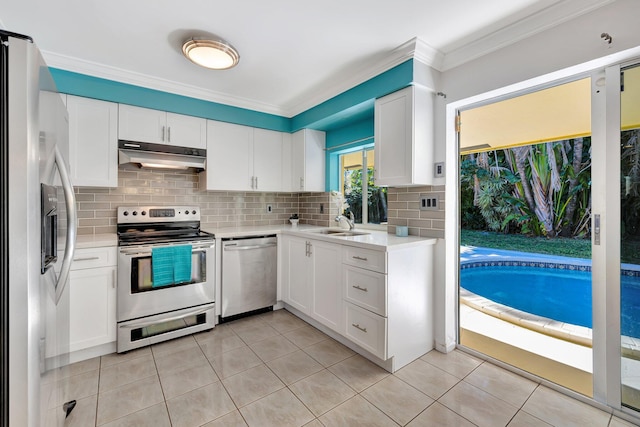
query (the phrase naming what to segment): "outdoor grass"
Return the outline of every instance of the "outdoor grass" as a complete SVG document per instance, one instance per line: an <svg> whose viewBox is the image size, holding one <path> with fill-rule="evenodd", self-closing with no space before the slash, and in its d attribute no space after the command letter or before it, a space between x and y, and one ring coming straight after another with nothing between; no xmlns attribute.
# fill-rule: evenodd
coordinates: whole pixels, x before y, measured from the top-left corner
<svg viewBox="0 0 640 427"><path fill-rule="evenodd" d="M494 232L471 230L462 230L461 231L461 245L518 251L532 253L544 254L591 259L591 239L556 238L534 237L516 234L507 234Z"/></svg>
<svg viewBox="0 0 640 427"><path fill-rule="evenodd" d="M461 233L461 245L481 247L544 254L591 259L591 239L556 238L534 237L522 235L463 229ZM621 245L621 262L626 263L640 265L640 240L624 239Z"/></svg>

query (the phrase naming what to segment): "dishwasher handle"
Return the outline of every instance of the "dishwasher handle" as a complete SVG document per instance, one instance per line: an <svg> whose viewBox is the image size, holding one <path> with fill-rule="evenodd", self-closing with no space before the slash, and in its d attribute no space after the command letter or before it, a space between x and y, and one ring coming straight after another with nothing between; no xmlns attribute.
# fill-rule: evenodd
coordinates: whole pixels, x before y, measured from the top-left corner
<svg viewBox="0 0 640 427"><path fill-rule="evenodd" d="M223 244L224 250L225 251L239 251L259 249L278 246L277 245L277 243L269 243L265 244L237 246L234 244L226 244L228 245Z"/></svg>

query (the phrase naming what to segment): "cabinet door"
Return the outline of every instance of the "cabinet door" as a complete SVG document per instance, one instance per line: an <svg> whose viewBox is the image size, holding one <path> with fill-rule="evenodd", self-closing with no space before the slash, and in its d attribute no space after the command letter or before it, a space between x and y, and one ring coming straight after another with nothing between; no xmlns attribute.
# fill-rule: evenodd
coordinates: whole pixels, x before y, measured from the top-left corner
<svg viewBox="0 0 640 427"><path fill-rule="evenodd" d="M123 104L119 104L118 138L124 140L153 143L165 143L167 129L166 128L166 112L162 111L143 108Z"/></svg>
<svg viewBox="0 0 640 427"><path fill-rule="evenodd" d="M305 187L304 185L305 169L305 160L304 129L293 134L292 138L291 155L291 160L292 164L291 168L292 172L292 180L291 185L292 191L304 191Z"/></svg>
<svg viewBox="0 0 640 427"><path fill-rule="evenodd" d="M282 158L281 160L282 164L282 186L280 191L287 192L291 192L297 190L292 187L293 176L292 175L292 135L289 133L283 133Z"/></svg>
<svg viewBox="0 0 640 427"><path fill-rule="evenodd" d="M252 150L253 129L250 127L215 121L208 121L207 130L207 157L206 184L207 190L220 190L247 191L252 189L253 166L250 161L253 155Z"/></svg>
<svg viewBox="0 0 640 427"><path fill-rule="evenodd" d="M293 134L292 141L292 191L312 191L325 192L325 132L308 129L304 129Z"/></svg>
<svg viewBox="0 0 640 427"><path fill-rule="evenodd" d="M338 332L342 332L343 328L342 276L341 267L342 258L341 251L342 247L338 244L334 244L318 241L311 241L312 277L312 288L311 316L326 326Z"/></svg>
<svg viewBox="0 0 640 427"><path fill-rule="evenodd" d="M206 148L206 130L207 128L206 119L172 113L166 113L167 121L167 128L166 143L175 146L197 148Z"/></svg>
<svg viewBox="0 0 640 427"><path fill-rule="evenodd" d="M305 165L305 191L321 192L325 192L325 132L308 129L305 132L305 157L304 161Z"/></svg>
<svg viewBox="0 0 640 427"><path fill-rule="evenodd" d="M118 104L114 103L68 95L67 100L67 107L69 115L69 157L72 183L77 186L117 187L118 169Z"/></svg>
<svg viewBox="0 0 640 427"><path fill-rule="evenodd" d="M283 253L284 258L282 263L283 275L283 300L288 304L306 314L309 314L310 298L309 258L307 254L307 241L304 239L294 238L288 236L282 241L285 246Z"/></svg>
<svg viewBox="0 0 640 427"><path fill-rule="evenodd" d="M408 184L412 182L412 95L411 86L376 100L375 105L375 177L376 185L383 185Z"/></svg>
<svg viewBox="0 0 640 427"><path fill-rule="evenodd" d="M70 325L70 351L76 351L116 341L116 292L115 281L116 267L103 267L90 269L71 271L69 285Z"/></svg>
<svg viewBox="0 0 640 427"><path fill-rule="evenodd" d="M281 132L259 129L254 129L253 138L253 174L255 178L254 185L254 190L261 191L282 191L282 163L283 137Z"/></svg>
<svg viewBox="0 0 640 427"><path fill-rule="evenodd" d="M376 185L431 185L434 179L433 158L433 141L434 137L433 126L433 110L434 94L424 87L410 86L375 101L374 135L375 141L375 172L374 176Z"/></svg>

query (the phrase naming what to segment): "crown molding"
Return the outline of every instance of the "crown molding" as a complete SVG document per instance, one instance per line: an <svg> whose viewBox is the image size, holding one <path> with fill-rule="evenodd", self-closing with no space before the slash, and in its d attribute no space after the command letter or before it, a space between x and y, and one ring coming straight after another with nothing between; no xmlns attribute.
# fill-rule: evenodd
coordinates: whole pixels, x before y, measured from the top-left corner
<svg viewBox="0 0 640 427"><path fill-rule="evenodd" d="M43 56L48 66L68 71L151 89L227 105L281 116L286 113L277 106L272 104L262 103L252 100L206 89L195 86L134 72L111 66L67 56L47 51L42 51Z"/></svg>
<svg viewBox="0 0 640 427"><path fill-rule="evenodd" d="M433 67L441 71L445 71L466 63L537 34L606 5L612 3L617 0L564 0L485 36L452 51L447 53L439 67Z"/></svg>
<svg viewBox="0 0 640 427"><path fill-rule="evenodd" d="M410 59L416 59L429 65L440 63L445 58L443 54L420 39L416 37L406 42L394 49L383 59L375 63L362 68L358 72L350 73L348 79L340 78L333 79L334 83L330 83L321 85L311 93L305 94L303 101L295 102L284 107L284 109L290 118L324 102L358 85L387 71L396 66L401 64Z"/></svg>

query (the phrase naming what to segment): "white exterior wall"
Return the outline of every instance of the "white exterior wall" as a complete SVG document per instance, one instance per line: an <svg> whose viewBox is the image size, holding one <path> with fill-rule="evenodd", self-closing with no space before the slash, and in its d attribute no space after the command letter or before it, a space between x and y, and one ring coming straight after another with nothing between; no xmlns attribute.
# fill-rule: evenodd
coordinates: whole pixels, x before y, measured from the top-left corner
<svg viewBox="0 0 640 427"><path fill-rule="evenodd" d="M537 86L635 57L640 58L640 32L638 28L637 19L640 14L640 0L617 0L608 5L469 62L441 73L438 90L446 94L446 98L436 96L434 162L445 161L446 177L434 184L456 183L458 173L456 139L452 116L457 108L474 103ZM436 266L445 263L445 269L439 269L434 273L435 325L435 344L439 351L450 351L455 347L457 332L457 287L459 243L457 239L458 214L457 205L458 190L455 185L447 185L445 240L435 247ZM613 42L609 45L599 37L604 31L613 37Z"/></svg>

